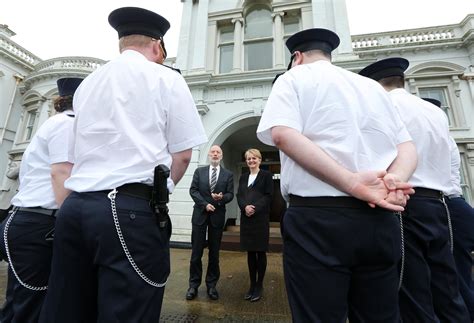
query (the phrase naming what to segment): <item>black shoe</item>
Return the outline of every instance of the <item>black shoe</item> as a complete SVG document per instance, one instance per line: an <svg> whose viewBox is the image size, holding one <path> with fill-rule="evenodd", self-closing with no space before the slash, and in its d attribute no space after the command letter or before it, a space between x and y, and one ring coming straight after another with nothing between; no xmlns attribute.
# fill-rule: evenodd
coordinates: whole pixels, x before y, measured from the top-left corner
<svg viewBox="0 0 474 323"><path fill-rule="evenodd" d="M213 300L218 300L219 296L217 291L215 287L210 287L209 289L208 287L207 293L210 299Z"/></svg>
<svg viewBox="0 0 474 323"><path fill-rule="evenodd" d="M249 300L251 299L255 289L255 287L251 286L247 292L244 296L244 300Z"/></svg>
<svg viewBox="0 0 474 323"><path fill-rule="evenodd" d="M254 291L251 298L250 299L251 302L255 302L260 300L262 295L262 287L259 287L257 286Z"/></svg>
<svg viewBox="0 0 474 323"><path fill-rule="evenodd" d="M186 299L188 300L192 300L196 297L198 293L198 289L193 287L190 287L187 292L186 295Z"/></svg>

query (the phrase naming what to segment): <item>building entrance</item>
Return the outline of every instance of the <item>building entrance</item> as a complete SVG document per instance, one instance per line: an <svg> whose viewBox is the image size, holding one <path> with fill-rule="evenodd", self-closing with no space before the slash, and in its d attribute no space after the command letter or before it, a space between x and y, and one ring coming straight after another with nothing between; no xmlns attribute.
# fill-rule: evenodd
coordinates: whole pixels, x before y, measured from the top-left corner
<svg viewBox="0 0 474 323"><path fill-rule="evenodd" d="M280 160L278 150L274 147L265 145L256 138L256 132L258 119L254 125L246 126L236 131L226 138L221 145L224 154L223 165L234 173L234 192L237 193L239 180L240 176L248 171L245 161L244 154L247 149L254 148L258 149L262 155L262 162L260 168L270 171L273 175L274 190L270 214L270 251L281 251L282 246L280 230L280 220L286 210L286 203L281 195L280 186ZM237 197L227 206L226 222L226 226L222 242L222 248L228 250L239 250L240 244L240 210L237 203Z"/></svg>

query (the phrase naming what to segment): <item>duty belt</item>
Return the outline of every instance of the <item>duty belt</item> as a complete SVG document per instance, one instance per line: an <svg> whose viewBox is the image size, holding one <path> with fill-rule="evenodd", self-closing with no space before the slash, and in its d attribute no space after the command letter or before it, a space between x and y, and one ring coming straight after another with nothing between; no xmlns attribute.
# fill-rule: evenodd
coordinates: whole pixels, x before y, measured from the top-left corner
<svg viewBox="0 0 474 323"><path fill-rule="evenodd" d="M139 183L132 183L130 184L125 184L119 187L117 187L117 191L122 194L137 198L143 199L146 200L151 201L152 197L152 195L153 187L145 184ZM106 191L107 193L110 191Z"/></svg>
<svg viewBox="0 0 474 323"><path fill-rule="evenodd" d="M40 207L16 207L16 210L19 211L33 213L42 214L55 217L57 215L55 215L57 210L55 209L47 209Z"/></svg>
<svg viewBox="0 0 474 323"><path fill-rule="evenodd" d="M369 208L369 205L365 202L356 198L347 196L335 197L303 197L295 195L289 195L290 199L289 203L290 207L332 207L355 208Z"/></svg>
<svg viewBox="0 0 474 323"><path fill-rule="evenodd" d="M444 196L443 192L437 190L419 187L416 187L414 188L415 192L413 196L414 197L425 197L429 198L442 199Z"/></svg>

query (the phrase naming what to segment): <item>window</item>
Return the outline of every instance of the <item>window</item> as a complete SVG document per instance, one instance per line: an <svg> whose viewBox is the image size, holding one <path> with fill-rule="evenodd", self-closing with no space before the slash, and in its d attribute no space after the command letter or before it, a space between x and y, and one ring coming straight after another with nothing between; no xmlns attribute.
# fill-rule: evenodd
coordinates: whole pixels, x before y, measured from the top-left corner
<svg viewBox="0 0 474 323"><path fill-rule="evenodd" d="M284 38L283 42L285 57L285 65L287 66L289 63L291 55L286 46L286 42L289 37L299 31L300 31L300 25L298 16L287 14L284 18L283 22L284 26Z"/></svg>
<svg viewBox="0 0 474 323"><path fill-rule="evenodd" d="M219 73L227 73L231 71L233 67L234 37L234 33L231 26L227 27L223 27L220 31L219 44Z"/></svg>
<svg viewBox="0 0 474 323"><path fill-rule="evenodd" d="M273 25L271 13L265 6L255 6L248 14L245 19L245 25L244 36L245 34L244 46L245 56L244 54L245 70L250 70L267 69L273 67Z"/></svg>
<svg viewBox="0 0 474 323"><path fill-rule="evenodd" d="M30 110L26 112L26 123L24 139L25 141L29 141L32 137L36 119L36 110Z"/></svg>
<svg viewBox="0 0 474 323"><path fill-rule="evenodd" d="M446 113L450 127L454 125L454 117L452 109L451 109L448 101L447 88L445 87L434 87L430 88L421 88L419 89L420 97L427 98L432 98L437 100L441 102L441 109Z"/></svg>

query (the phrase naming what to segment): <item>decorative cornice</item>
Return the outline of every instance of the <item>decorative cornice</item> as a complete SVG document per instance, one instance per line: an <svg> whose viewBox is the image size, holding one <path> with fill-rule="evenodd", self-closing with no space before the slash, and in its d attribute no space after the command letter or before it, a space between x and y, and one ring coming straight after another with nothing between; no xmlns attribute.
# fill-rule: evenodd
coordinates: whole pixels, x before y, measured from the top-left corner
<svg viewBox="0 0 474 323"><path fill-rule="evenodd" d="M209 106L208 108L207 104L197 104L196 106L199 114L202 116L206 114L207 114L208 110L209 112Z"/></svg>

